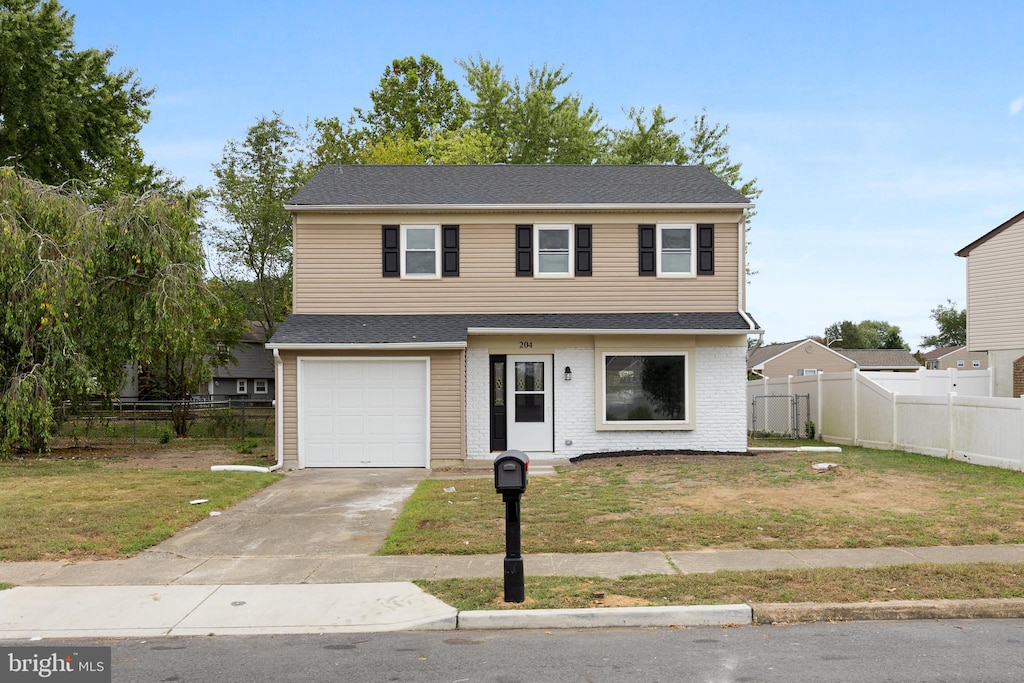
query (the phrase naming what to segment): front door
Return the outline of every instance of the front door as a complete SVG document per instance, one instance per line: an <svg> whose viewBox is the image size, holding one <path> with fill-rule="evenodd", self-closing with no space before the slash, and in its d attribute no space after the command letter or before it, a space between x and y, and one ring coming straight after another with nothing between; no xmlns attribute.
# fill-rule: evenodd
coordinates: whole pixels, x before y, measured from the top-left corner
<svg viewBox="0 0 1024 683"><path fill-rule="evenodd" d="M508 355L507 360L506 386L509 398L507 416L507 448L531 452L553 452L553 403L552 399L553 357L549 355L525 356Z"/></svg>

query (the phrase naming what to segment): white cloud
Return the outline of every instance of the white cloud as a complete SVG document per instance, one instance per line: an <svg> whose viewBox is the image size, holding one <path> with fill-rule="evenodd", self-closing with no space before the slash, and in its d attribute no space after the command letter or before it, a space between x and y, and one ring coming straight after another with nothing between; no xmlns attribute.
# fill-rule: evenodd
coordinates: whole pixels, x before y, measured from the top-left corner
<svg viewBox="0 0 1024 683"><path fill-rule="evenodd" d="M1010 104L1009 108L1009 112L1010 116L1014 116L1021 112L1024 108L1024 95L1013 100Z"/></svg>

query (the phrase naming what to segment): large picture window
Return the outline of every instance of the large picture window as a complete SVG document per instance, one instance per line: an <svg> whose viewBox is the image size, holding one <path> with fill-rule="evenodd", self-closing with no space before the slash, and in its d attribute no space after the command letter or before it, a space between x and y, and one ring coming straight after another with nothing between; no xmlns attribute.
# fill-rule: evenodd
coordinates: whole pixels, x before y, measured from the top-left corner
<svg viewBox="0 0 1024 683"><path fill-rule="evenodd" d="M647 353L641 354L609 353L603 355L604 365L604 421L608 424L678 424L687 421L686 379L687 357L686 353Z"/></svg>

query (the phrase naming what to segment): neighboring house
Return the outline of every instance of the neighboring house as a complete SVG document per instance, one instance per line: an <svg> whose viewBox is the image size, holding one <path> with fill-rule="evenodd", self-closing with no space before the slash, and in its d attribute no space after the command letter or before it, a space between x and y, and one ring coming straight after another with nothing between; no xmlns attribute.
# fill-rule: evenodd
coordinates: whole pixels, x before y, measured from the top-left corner
<svg viewBox="0 0 1024 683"><path fill-rule="evenodd" d="M211 379L199 394L204 399L217 401L241 399L271 401L275 395L275 383L273 353L265 347L266 337L265 326L258 322L250 322L247 331L241 335L238 343L230 349L237 362L214 368Z"/></svg>
<svg viewBox="0 0 1024 683"><path fill-rule="evenodd" d="M847 372L857 367L855 362L840 353L812 339L806 339L791 342L772 344L760 347L752 351L747 360L748 371L762 377L772 378L777 377L813 375L823 372Z"/></svg>
<svg viewBox="0 0 1024 683"><path fill-rule="evenodd" d="M744 359L748 334L761 332L745 311L745 214L749 200L701 166L342 166L323 168L286 206L293 214L293 312L269 341L278 369L278 447L286 465L302 467L377 466L436 467L490 459L498 452L517 448L539 457L569 457L591 452L682 450L741 452L746 450Z"/></svg>
<svg viewBox="0 0 1024 683"><path fill-rule="evenodd" d="M844 349L840 348L835 351L847 357L856 362L858 370L871 371L913 372L922 368L920 362L908 351L904 349Z"/></svg>
<svg viewBox="0 0 1024 683"><path fill-rule="evenodd" d="M975 369L984 369L988 367L987 354L968 351L967 346L954 346L934 349L924 354L925 368L931 370L964 369L968 370Z"/></svg>
<svg viewBox="0 0 1024 683"><path fill-rule="evenodd" d="M747 359L748 372L767 378L814 375L823 372L846 372L856 369L867 371L916 371L922 365L905 349L845 349L826 346L812 339L805 339L796 341L762 346L752 351Z"/></svg>
<svg viewBox="0 0 1024 683"><path fill-rule="evenodd" d="M993 373L994 395L999 397L1024 396L1024 270L1021 266L1021 257L1024 252L1024 212L1021 212L955 253L967 259L967 346L970 351L985 353Z"/></svg>

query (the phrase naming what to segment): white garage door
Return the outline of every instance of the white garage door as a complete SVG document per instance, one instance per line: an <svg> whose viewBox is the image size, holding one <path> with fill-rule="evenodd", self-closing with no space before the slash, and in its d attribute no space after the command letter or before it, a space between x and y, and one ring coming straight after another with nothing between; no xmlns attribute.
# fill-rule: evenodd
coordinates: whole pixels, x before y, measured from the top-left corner
<svg viewBox="0 0 1024 683"><path fill-rule="evenodd" d="M298 359L299 463L304 467L429 467L428 361L424 359L383 360L371 359L346 360Z"/></svg>

